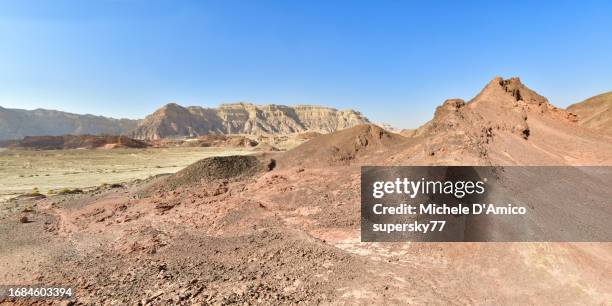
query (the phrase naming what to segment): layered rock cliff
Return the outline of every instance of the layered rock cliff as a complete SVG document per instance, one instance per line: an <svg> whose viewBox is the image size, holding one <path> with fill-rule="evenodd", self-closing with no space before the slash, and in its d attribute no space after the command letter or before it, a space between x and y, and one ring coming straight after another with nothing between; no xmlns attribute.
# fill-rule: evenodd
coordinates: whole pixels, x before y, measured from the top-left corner
<svg viewBox="0 0 612 306"><path fill-rule="evenodd" d="M307 105L298 105L293 107L281 105L257 105L246 103L223 104L218 108L184 107L171 102L145 118L141 123L130 135L138 139L156 139L178 137L191 137L209 134L249 134L258 135L296 133L309 131L327 133L370 122L369 120L358 112L351 110L339 110L332 108Z"/></svg>

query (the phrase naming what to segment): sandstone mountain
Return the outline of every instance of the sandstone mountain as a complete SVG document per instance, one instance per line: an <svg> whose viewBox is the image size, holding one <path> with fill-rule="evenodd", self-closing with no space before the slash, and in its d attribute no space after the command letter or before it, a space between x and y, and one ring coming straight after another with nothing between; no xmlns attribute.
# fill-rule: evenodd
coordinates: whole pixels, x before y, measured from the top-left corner
<svg viewBox="0 0 612 306"><path fill-rule="evenodd" d="M56 136L70 134L95 134L93 135L105 134L118 135L127 133L135 128L139 121L127 119L116 119L99 116L89 115L81 115L53 110L39 109L33 110L11 109L0 107L0 140L19 139L28 136Z"/></svg>
<svg viewBox="0 0 612 306"><path fill-rule="evenodd" d="M281 105L257 105L246 103L223 104L218 108L206 108L194 106L184 107L171 102L145 118L130 136L140 139L155 139L187 136L191 137L208 134L248 134L259 135L293 133L309 131L327 133L369 122L365 117L358 112L351 110L337 110L332 108L307 105L298 105L293 107Z"/></svg>
<svg viewBox="0 0 612 306"><path fill-rule="evenodd" d="M578 124L576 115L567 111L556 107L545 98L527 87L517 78L506 79L495 78L471 101L465 102L460 99L449 99L437 109L433 119L418 129L404 151L391 158L396 163L473 164L486 165L592 165L612 163L609 152L612 152L612 142L610 138L602 137L597 133Z"/></svg>
<svg viewBox="0 0 612 306"><path fill-rule="evenodd" d="M567 110L578 115L578 120L579 124L592 129L610 134L612 134L612 92L608 92L590 98L582 102L574 104L568 107Z"/></svg>

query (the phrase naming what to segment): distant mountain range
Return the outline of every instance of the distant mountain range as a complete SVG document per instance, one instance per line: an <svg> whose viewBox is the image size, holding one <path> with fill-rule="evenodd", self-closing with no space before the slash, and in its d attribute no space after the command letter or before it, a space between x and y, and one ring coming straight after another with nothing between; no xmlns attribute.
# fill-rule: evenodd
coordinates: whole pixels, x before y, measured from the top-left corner
<svg viewBox="0 0 612 306"><path fill-rule="evenodd" d="M300 105L292 107L281 105L256 105L248 103L222 104L219 108L185 107L172 103L166 105L144 119L141 124L129 135L138 139L157 139L173 137L198 136L208 134L284 134L310 131L323 133L327 133L370 122L367 118L353 110L337 110L332 108L308 105Z"/></svg>
<svg viewBox="0 0 612 306"><path fill-rule="evenodd" d="M43 136L78 135L125 135L136 139L149 140L168 138L194 137L209 134L245 134L262 135L310 132L329 133L371 122L356 110L339 110L327 107L308 105L287 106L283 105L258 105L247 103L222 104L219 108L205 108L197 106L184 107L171 102L141 120L117 119L91 115L82 115L53 110L38 109L34 110L10 109L0 107L0 140L19 139L28 136ZM576 115L578 124L602 133L612 134L612 91L588 99L572 105L566 109ZM408 130L404 135L418 134L418 130ZM388 130L398 132L387 126L382 127Z"/></svg>
<svg viewBox="0 0 612 306"><path fill-rule="evenodd" d="M19 139L28 136L54 136L71 134L76 135L91 134L126 135L139 139L177 138L213 134L281 134L313 131L323 133L327 133L370 122L365 116L355 110L338 110L333 108L309 105L286 106L282 105L257 105L249 103L224 104L217 108L206 108L194 106L186 107L171 103L164 106L142 120L118 119L89 115L81 115L52 110L39 109L35 110L8 109L0 107L0 140Z"/></svg>
<svg viewBox="0 0 612 306"><path fill-rule="evenodd" d="M89 134L98 134L119 135L126 134L135 129L142 120L117 119L91 115L82 115L53 110L39 109L33 110L11 109L0 107L0 140L16 139L20 139L27 136L56 136L70 134L76 135Z"/></svg>

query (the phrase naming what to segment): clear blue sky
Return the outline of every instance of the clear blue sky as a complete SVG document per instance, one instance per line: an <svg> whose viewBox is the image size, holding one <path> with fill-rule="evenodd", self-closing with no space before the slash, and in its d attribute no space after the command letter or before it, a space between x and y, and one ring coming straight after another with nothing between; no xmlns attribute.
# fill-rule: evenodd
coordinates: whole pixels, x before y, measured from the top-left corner
<svg viewBox="0 0 612 306"><path fill-rule="evenodd" d="M360 110L375 122L387 122L399 127L415 127L430 119L435 107L448 97L471 98L494 76L520 76L526 84L562 107L599 93L612 90L612 1L290 1L153 1L149 0L83 1L6 1L0 0L0 106L25 109L45 108L118 117L140 118L172 100L184 105L216 106L222 102L245 101L282 104L308 103Z"/></svg>

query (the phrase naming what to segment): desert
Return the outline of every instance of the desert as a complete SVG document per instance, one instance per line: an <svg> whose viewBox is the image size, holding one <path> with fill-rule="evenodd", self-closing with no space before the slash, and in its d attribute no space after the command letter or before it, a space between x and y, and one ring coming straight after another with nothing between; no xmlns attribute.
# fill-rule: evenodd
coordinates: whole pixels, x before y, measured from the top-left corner
<svg viewBox="0 0 612 306"><path fill-rule="evenodd" d="M315 137L287 151L245 151L200 159L213 152L165 150L164 154L184 155L182 160L168 160L155 152L151 158L173 164L162 171L177 173L129 181L115 188L104 188L76 194L52 195L42 198L20 198L4 203L0 220L4 263L0 268L0 275L5 283L74 284L78 290L76 304L367 304L371 303L470 304L480 301L508 304L605 304L612 298L609 277L612 267L611 243L363 243L359 237L359 173L362 165L609 165L612 161L612 140L578 124L572 113L556 107L516 79L495 78L471 101L448 100L437 108L434 118L408 138L371 124L360 125ZM567 197L573 192L569 189L554 196Z"/></svg>
<svg viewBox="0 0 612 306"><path fill-rule="evenodd" d="M320 1L195 1L134 1L23 0L0 2L0 305L114 306L336 305L612 305L612 1Z"/></svg>
<svg viewBox="0 0 612 306"><path fill-rule="evenodd" d="M0 198L7 199L32 192L35 189L45 194L49 191L60 190L66 188L94 189L105 184L121 183L139 179L145 179L151 176L175 172L188 165L204 157L211 156L245 154L251 154L255 152L244 148L229 149L216 147L210 148L180 148L117 149L107 150L92 150L76 149L45 151L19 150L6 150L0 151Z"/></svg>

